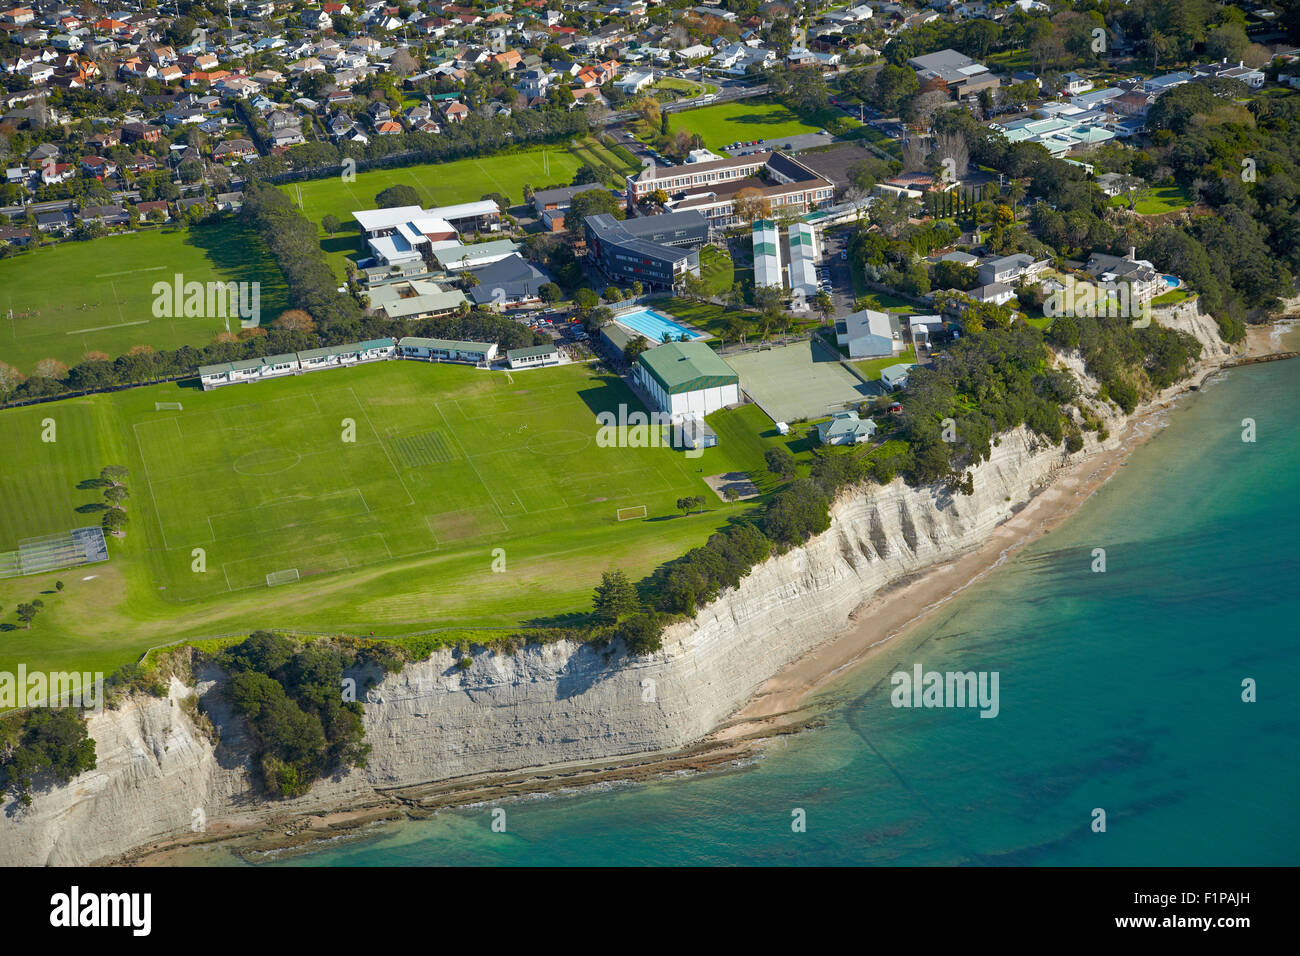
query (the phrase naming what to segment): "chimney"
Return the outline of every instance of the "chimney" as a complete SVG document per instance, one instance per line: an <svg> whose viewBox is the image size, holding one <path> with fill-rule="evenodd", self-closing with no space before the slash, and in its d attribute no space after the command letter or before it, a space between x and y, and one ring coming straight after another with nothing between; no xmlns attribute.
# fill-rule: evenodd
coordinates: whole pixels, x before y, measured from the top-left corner
<svg viewBox="0 0 1300 956"><path fill-rule="evenodd" d="M1131 246L1130 251L1128 257L1131 260L1135 260L1136 257L1135 252L1135 246Z"/></svg>

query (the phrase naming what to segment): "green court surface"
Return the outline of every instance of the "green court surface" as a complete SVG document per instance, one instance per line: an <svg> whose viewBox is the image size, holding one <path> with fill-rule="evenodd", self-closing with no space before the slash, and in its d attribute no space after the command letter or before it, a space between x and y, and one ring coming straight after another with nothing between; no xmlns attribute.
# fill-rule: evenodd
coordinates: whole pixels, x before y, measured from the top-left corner
<svg viewBox="0 0 1300 956"><path fill-rule="evenodd" d="M830 349L813 339L789 345L726 355L726 360L740 375L745 392L775 421L790 421L826 417L832 412L869 397L867 387L842 365Z"/></svg>
<svg viewBox="0 0 1300 956"><path fill-rule="evenodd" d="M21 539L97 522L75 511L100 493L75 487L110 463L130 467L127 536L109 539L110 562L50 574L0 580L0 606L10 609L60 578L67 590L49 598L31 630L9 630L0 644L0 667L11 661L122 663L153 645L183 637L212 636L271 626L397 634L440 627L509 626L586 610L602 570L622 566L636 579L706 540L708 535L759 502L717 506L681 518L676 499L708 492L704 475L749 471L765 493L774 487L762 464L765 449L783 441L759 409L751 405L709 416L722 444L694 458L666 447L600 447L596 412L642 408L620 380L583 365L506 374L417 362L387 362L204 391L169 384L0 413L0 439L25 469L6 469L0 484L0 552ZM56 443L40 442L41 422L51 416L59 424ZM642 507L646 519L618 521L619 510ZM182 410L154 411L155 402L181 402Z"/></svg>
<svg viewBox="0 0 1300 956"><path fill-rule="evenodd" d="M115 359L137 345L162 349L207 345L218 332L239 329L239 316L207 314L196 316L159 317L154 315L154 283L174 283L177 273L187 282L258 282L262 323L268 323L286 307L286 294L282 275L257 235L234 221L183 229L152 230L44 247L0 261L0 360L29 376L38 361L51 358L72 367L94 350Z"/></svg>

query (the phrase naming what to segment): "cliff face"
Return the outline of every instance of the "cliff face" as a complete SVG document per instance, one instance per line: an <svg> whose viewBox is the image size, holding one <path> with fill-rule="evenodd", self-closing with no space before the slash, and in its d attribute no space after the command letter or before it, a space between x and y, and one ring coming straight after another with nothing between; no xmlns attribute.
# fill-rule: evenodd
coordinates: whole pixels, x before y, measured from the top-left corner
<svg viewBox="0 0 1300 956"><path fill-rule="evenodd" d="M974 496L954 498L895 482L886 488L846 495L833 507L831 528L806 546L770 560L688 622L671 627L658 654L629 660L610 651L564 642L527 648L513 655L479 654L468 672L456 667L451 652L440 652L376 683L365 699L366 738L373 748L367 768L318 782L304 799L266 803L256 797L246 728L224 703L214 674L200 674L196 689L173 680L168 698L135 697L118 709L89 718L99 767L62 786L38 793L28 810L9 803L0 826L0 865L86 863L205 826L208 833L285 813L305 813L362 799L378 788L680 747L703 736L737 710L762 683L790 661L847 625L851 612L889 582L973 548L1046 482L1063 460L1060 449L1038 448L1024 431L1004 435L989 461L978 467ZM219 732L219 747L204 737L185 714L179 701L197 690Z"/></svg>
<svg viewBox="0 0 1300 956"><path fill-rule="evenodd" d="M584 645L562 643L530 647L512 655L479 654L468 671L457 668L450 652L440 652L378 682L365 697L366 738L373 748L367 768L317 782L309 796L267 804L255 794L247 729L224 703L214 673L200 673L194 689L173 680L168 698L139 698L89 720L98 755L98 769L37 795L28 810L9 802L0 823L0 865L87 863L205 826L209 834L287 813L307 813L363 800L380 788L680 747L707 734L741 707L760 685L786 664L847 626L852 612L889 583L977 547L1045 485L1066 460L1060 448L1043 447L1022 429L1002 436L989 460L976 468L974 495L951 497L934 489L910 489L902 482L846 494L833 506L831 528L804 547L770 559L689 621L668 630L660 653L632 660ZM180 699L197 691L221 738L219 747L203 736L184 713ZM1208 357L1222 349L1212 320L1187 312L1172 323L1205 339ZM1081 455L1095 450L1094 435Z"/></svg>

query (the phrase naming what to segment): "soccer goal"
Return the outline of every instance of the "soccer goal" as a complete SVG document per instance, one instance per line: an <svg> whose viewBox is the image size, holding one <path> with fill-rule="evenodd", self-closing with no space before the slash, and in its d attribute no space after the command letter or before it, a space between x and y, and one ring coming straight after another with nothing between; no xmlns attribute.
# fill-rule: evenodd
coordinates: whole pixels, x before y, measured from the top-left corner
<svg viewBox="0 0 1300 956"><path fill-rule="evenodd" d="M267 586L270 587L299 581L299 572L297 568L282 570L267 574L266 579Z"/></svg>
<svg viewBox="0 0 1300 956"><path fill-rule="evenodd" d="M645 505L620 508L617 510L617 520L621 522L627 520L643 519L647 517L647 510Z"/></svg>
<svg viewBox="0 0 1300 956"><path fill-rule="evenodd" d="M176 402L155 402L155 411L172 410L178 411L183 410L182 403Z"/></svg>

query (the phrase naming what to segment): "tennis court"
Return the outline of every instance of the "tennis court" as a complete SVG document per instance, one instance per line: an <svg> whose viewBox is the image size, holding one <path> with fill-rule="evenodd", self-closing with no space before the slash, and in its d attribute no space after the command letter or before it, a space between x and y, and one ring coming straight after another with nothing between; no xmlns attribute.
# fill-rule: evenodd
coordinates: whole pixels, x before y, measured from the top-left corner
<svg viewBox="0 0 1300 956"><path fill-rule="evenodd" d="M726 360L739 374L743 389L773 421L790 421L825 417L833 411L863 400L871 395L870 388L844 368L828 347L813 339L785 346L727 355Z"/></svg>

